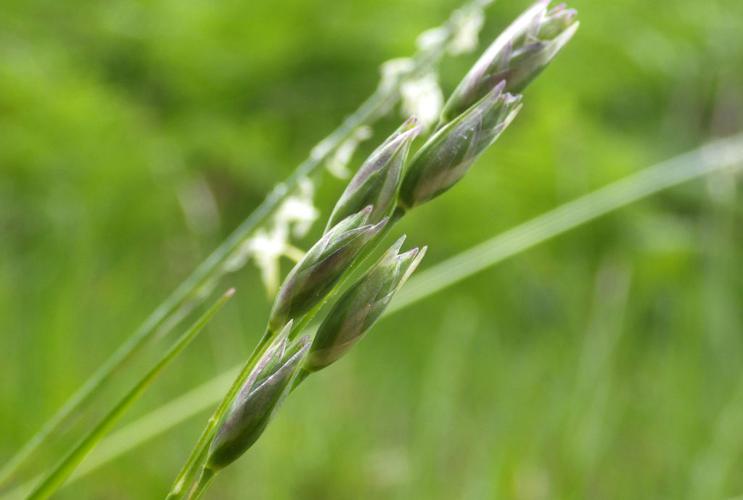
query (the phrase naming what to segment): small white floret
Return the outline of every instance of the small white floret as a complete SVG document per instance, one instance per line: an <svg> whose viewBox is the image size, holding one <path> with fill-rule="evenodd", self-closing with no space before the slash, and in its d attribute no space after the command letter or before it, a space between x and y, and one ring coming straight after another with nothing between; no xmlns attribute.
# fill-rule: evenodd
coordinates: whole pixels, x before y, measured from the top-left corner
<svg viewBox="0 0 743 500"><path fill-rule="evenodd" d="M440 115L444 102L443 94L439 85L437 76L433 71L420 77L404 81L401 87L402 101L403 112L408 116L415 116L424 127L429 127L437 121Z"/></svg>
<svg viewBox="0 0 743 500"><path fill-rule="evenodd" d="M389 60L382 64L380 69L381 75L380 87L387 91L398 87L403 78L409 75L415 67L415 64L413 60L409 58L397 58Z"/></svg>
<svg viewBox="0 0 743 500"><path fill-rule="evenodd" d="M478 44L480 30L481 30L484 23L484 16L481 10L477 9L473 9L465 11L458 11L453 20L455 28L452 38L448 46L448 50L451 54L455 55L472 52L477 48Z"/></svg>
<svg viewBox="0 0 743 500"><path fill-rule="evenodd" d="M356 129L347 140L342 143L336 150L332 157L328 161L326 165L329 171L335 176L342 179L350 178L351 173L348 166L357 148L362 142L371 138L372 134L371 128L367 126L363 126Z"/></svg>

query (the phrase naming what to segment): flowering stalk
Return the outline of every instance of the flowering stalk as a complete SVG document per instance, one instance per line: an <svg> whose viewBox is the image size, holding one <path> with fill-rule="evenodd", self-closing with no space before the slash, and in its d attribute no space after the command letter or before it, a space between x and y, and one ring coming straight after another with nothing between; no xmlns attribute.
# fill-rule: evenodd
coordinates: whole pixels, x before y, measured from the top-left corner
<svg viewBox="0 0 743 500"><path fill-rule="evenodd" d="M179 498L184 490L200 495L215 472L233 461L252 445L262 432L287 389L296 387L294 376L307 348L311 351L302 366L301 377L329 366L361 339L382 313L395 293L419 263L424 251L413 250L400 255L401 239L335 303L320 327L311 348L304 337L288 357L276 356L274 348L278 331L290 341L307 326L321 308L343 288L347 279L363 266L366 258L394 223L409 210L438 196L459 181L488 146L492 144L512 121L521 108L521 96L508 93L509 84L504 77L496 81L481 72L480 94L468 92L452 100L452 117L419 150L408 166L404 168L410 143L418 132L409 122L377 149L354 177L336 206L328 223L329 229L290 273L281 288L272 309L266 334L208 424L171 493L171 498ZM524 49L535 46L529 37L526 44L517 36L523 26L531 27L523 35L554 41L570 31L560 27L572 23L572 15L562 6L546 12L547 2L541 1L510 28L505 39ZM501 59L514 65L512 75L527 75L513 83L514 89L532 79L562 45L553 51L535 51L543 57L520 58L514 52ZM200 463L202 474L195 488L183 489ZM472 99L462 110L457 110L455 104ZM263 380L276 380L261 391ZM265 359L279 359L269 363Z"/></svg>
<svg viewBox="0 0 743 500"><path fill-rule="evenodd" d="M267 197L256 210L185 279L143 322L114 353L110 356L21 449L0 468L0 486L10 479L26 461L33 454L79 410L91 401L96 394L102 392L113 375L130 360L135 357L158 332L163 334L170 330L189 312L205 300L208 295L201 292L211 289L228 271L235 270L226 265L253 234L272 217L274 213L302 181L321 169L328 157L361 127L370 125L389 112L400 99L400 84L408 76L429 71L437 66L442 56L446 53L449 43L457 40L461 27L458 21L462 12L472 12L482 15L482 10L489 4L490 0L473 0L464 7L456 11L440 30L442 43L421 48L410 60L411 64L403 70L390 75L385 75L373 93L331 133L315 147L309 157L296 168L293 174Z"/></svg>

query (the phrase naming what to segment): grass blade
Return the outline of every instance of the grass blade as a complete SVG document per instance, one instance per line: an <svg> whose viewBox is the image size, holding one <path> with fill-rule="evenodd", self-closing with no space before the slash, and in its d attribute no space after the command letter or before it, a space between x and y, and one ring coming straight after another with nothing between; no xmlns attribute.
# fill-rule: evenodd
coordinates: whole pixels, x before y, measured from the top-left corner
<svg viewBox="0 0 743 500"><path fill-rule="evenodd" d="M226 391L238 373L239 367L229 370L189 391L117 430L101 441L98 445L71 475L67 482L69 484L87 475L137 447L161 435L194 416L211 408L216 402L216 397ZM26 497L41 480L43 476L39 475L2 496L2 500L19 500Z"/></svg>
<svg viewBox="0 0 743 500"><path fill-rule="evenodd" d="M134 402L141 396L168 364L176 358L190 343L210 321L214 316L234 294L234 289L230 289L205 312L171 347L154 366L114 407L61 461L40 483L28 497L32 499L40 499L47 498L56 491L95 446Z"/></svg>
<svg viewBox="0 0 743 500"><path fill-rule="evenodd" d="M552 210L500 234L430 269L419 272L400 292L397 298L390 306L388 312L394 312L455 284L506 259L529 249L539 244L632 203L682 183L719 171L741 165L743 161L743 134L712 142L695 150L647 168Z"/></svg>

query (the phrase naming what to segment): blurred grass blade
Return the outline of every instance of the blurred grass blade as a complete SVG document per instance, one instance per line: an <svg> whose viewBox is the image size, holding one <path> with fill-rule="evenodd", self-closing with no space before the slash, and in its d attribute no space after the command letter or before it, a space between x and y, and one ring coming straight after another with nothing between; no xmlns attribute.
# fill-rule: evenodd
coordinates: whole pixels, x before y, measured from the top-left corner
<svg viewBox="0 0 743 500"><path fill-rule="evenodd" d="M496 236L432 268L418 273L400 293L395 301L391 304L389 312L396 311L457 283L462 280L536 245L648 196L690 180L743 163L743 134L709 143L693 151L655 165L559 207Z"/></svg>
<svg viewBox="0 0 743 500"><path fill-rule="evenodd" d="M0 469L0 485L6 483L29 457L79 409L89 402L101 390L114 374L139 352L157 332L165 333L178 323L171 318L182 317L207 297L199 292L218 280L227 272L224 265L252 233L266 221L274 211L288 196L301 180L317 170L334 149L340 144L361 124L372 122L388 104L388 96L381 96L378 92L373 95L337 129L321 143L327 146L322 155L312 155L299 165L292 176L277 187L243 223L166 298L140 326L89 378L22 448Z"/></svg>
<svg viewBox="0 0 743 500"><path fill-rule="evenodd" d="M507 259L590 221L669 188L729 168L740 168L743 163L743 134L709 143L695 150L655 165L559 207L516 227L414 276L400 292L387 310L385 316L398 311ZM222 390L210 390L215 387L223 389L239 368L234 367L227 372L187 393L117 432L115 436L103 441L100 448L107 452L98 454L72 479L77 479L110 461L210 407L221 399ZM20 491L28 490L28 485L23 485L4 498L17 498Z"/></svg>
<svg viewBox="0 0 743 500"><path fill-rule="evenodd" d="M154 381L167 365L179 355L211 320L214 316L234 294L234 289L230 289L205 312L171 347L154 366L114 407L62 460L40 483L28 497L32 499L40 499L47 498L57 490L87 455L127 410L144 392Z"/></svg>
<svg viewBox="0 0 743 500"><path fill-rule="evenodd" d="M87 475L137 447L155 438L198 414L211 408L216 402L216 398L227 390L239 371L239 367L235 367L206 382L139 418L118 430L113 432L98 445L73 473L68 480L67 485ZM40 475L0 497L4 500L19 500L27 497L36 484L42 480Z"/></svg>

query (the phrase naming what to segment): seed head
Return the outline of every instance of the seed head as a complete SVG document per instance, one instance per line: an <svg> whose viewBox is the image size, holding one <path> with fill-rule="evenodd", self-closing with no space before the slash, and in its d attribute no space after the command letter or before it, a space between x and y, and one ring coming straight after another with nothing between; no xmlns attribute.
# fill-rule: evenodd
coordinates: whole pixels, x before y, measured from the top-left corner
<svg viewBox="0 0 743 500"><path fill-rule="evenodd" d="M320 302L334 286L368 241L380 232L387 222L387 217L375 224L367 223L373 208L370 205L357 213L347 217L330 229L307 253L304 257L292 270L285 280L275 300L269 321L269 328L273 331L277 331L285 325L290 318L299 318Z"/></svg>
<svg viewBox="0 0 743 500"><path fill-rule="evenodd" d="M472 164L486 148L494 142L515 117L521 108L521 95L514 96L503 92L506 83L501 82L482 99L465 112L435 133L421 148L412 160L405 175L399 194L399 203L404 209L409 209L432 199L449 189L464 176Z"/></svg>
<svg viewBox="0 0 743 500"><path fill-rule="evenodd" d="M390 214L395 202L403 167L406 161L410 146L421 130L415 118L410 118L380 146L373 153L360 168L348 185L335 207L328 221L328 227L332 227L344 218L372 204L373 209L369 216L368 223L375 223Z"/></svg>
<svg viewBox="0 0 743 500"><path fill-rule="evenodd" d="M333 307L319 328L305 363L304 370L311 372L322 369L335 362L363 337L381 315L395 294L416 268L425 254L426 248L420 249L416 248L402 254L399 251L405 239L403 235L360 280L345 293Z"/></svg>
<svg viewBox="0 0 743 500"><path fill-rule="evenodd" d="M578 28L577 11L560 4L549 10L550 0L539 0L504 31L484 53L455 90L442 111L441 123L445 123L458 115L480 99L496 85L506 81L506 92L519 93L542 71L573 36Z"/></svg>
<svg viewBox="0 0 743 500"><path fill-rule="evenodd" d="M308 351L310 344L310 338L305 336L292 343L286 338L292 326L290 322L260 360L242 388L224 419L219 430L211 444L205 468L215 471L225 467L237 459L254 444L263 432L288 391L288 389Z"/></svg>

